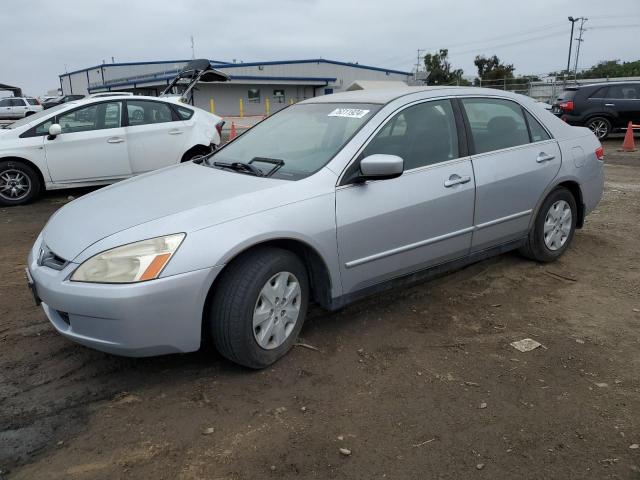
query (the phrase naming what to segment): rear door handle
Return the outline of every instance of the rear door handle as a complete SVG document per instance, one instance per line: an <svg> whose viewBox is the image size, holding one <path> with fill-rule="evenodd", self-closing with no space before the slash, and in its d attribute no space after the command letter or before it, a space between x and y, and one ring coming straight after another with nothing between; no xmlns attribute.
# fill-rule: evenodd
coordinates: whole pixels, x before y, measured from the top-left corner
<svg viewBox="0 0 640 480"><path fill-rule="evenodd" d="M450 176L448 180L445 180L444 185L447 188L460 184L464 184L470 182L471 178L470 176L460 176L456 174L454 174Z"/></svg>
<svg viewBox="0 0 640 480"><path fill-rule="evenodd" d="M175 130L170 130L168 133L171 135L178 135L183 133L183 131L182 130L174 129Z"/></svg>
<svg viewBox="0 0 640 480"><path fill-rule="evenodd" d="M536 159L537 163L541 163L553 160L555 157L554 155L550 155L545 153L546 152L540 152L537 158Z"/></svg>
<svg viewBox="0 0 640 480"><path fill-rule="evenodd" d="M610 107L612 107L616 105L613 103L606 103L603 105Z"/></svg>
<svg viewBox="0 0 640 480"><path fill-rule="evenodd" d="M124 139L119 137L112 137L107 140L107 143L115 144L124 142Z"/></svg>

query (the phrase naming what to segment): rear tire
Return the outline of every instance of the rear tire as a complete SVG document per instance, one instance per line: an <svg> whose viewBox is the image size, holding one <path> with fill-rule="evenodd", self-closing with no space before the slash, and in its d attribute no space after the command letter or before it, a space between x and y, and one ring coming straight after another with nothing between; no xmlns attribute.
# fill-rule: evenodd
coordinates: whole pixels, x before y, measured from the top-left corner
<svg viewBox="0 0 640 480"><path fill-rule="evenodd" d="M552 262L562 256L569 246L575 233L577 217L577 208L575 199L570 191L563 187L558 187L549 194L540 207L534 225L527 238L526 244L519 252L528 258L540 262Z"/></svg>
<svg viewBox="0 0 640 480"><path fill-rule="evenodd" d="M38 196L42 187L39 176L33 168L21 162L10 160L0 161L0 205L5 206L14 206L26 204L30 202Z"/></svg>
<svg viewBox="0 0 640 480"><path fill-rule="evenodd" d="M595 117L588 120L586 127L590 129L599 140L605 139L611 132L612 127L611 123L607 118L603 117Z"/></svg>
<svg viewBox="0 0 640 480"><path fill-rule="evenodd" d="M259 369L269 366L286 354L294 345L306 317L309 294L308 272L299 257L287 250L273 247L261 247L247 253L235 260L226 268L215 287L208 320L214 343L219 353L231 361L250 368Z"/></svg>

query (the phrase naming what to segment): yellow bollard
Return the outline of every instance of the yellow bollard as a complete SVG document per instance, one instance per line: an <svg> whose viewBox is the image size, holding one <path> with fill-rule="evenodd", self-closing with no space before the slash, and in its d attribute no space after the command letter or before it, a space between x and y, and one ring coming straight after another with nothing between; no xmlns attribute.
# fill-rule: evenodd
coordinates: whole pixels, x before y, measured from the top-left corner
<svg viewBox="0 0 640 480"><path fill-rule="evenodd" d="M215 102L213 98L211 98L210 101L210 113L215 114Z"/></svg>
<svg viewBox="0 0 640 480"><path fill-rule="evenodd" d="M293 103L294 103L292 98L290 98L289 103L289 105L293 105Z"/></svg>
<svg viewBox="0 0 640 480"><path fill-rule="evenodd" d="M270 100L271 99L267 98L265 100L265 105L266 115L267 117L270 116Z"/></svg>
<svg viewBox="0 0 640 480"><path fill-rule="evenodd" d="M244 103L242 98L240 98L239 101L239 115L242 119L244 116Z"/></svg>

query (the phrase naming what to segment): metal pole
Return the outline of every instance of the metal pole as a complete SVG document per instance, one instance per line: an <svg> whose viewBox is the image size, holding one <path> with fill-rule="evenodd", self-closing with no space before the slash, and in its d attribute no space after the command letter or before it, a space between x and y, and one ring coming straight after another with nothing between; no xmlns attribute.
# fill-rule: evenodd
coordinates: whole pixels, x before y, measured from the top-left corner
<svg viewBox="0 0 640 480"><path fill-rule="evenodd" d="M572 49L572 43L574 31L574 25L577 20L570 16L569 15L568 19L571 23L571 30L568 56L567 65L564 78L564 83L566 86L567 79L570 69L570 65Z"/></svg>
<svg viewBox="0 0 640 480"><path fill-rule="evenodd" d="M584 27L583 29L584 24L588 19L584 17L580 17L581 23L579 29L579 37L576 39L577 43L577 47L575 59L574 70L574 78L577 82L577 72L579 56L581 43L584 41L582 37L585 30Z"/></svg>

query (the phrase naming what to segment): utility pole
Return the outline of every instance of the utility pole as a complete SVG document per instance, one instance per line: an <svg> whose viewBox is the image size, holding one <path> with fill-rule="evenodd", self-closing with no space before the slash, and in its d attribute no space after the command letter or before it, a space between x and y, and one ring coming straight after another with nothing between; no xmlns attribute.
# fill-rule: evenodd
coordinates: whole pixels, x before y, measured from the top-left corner
<svg viewBox="0 0 640 480"><path fill-rule="evenodd" d="M421 52L425 52L427 50L425 49L417 49L417 55L416 70L414 79L417 81L418 79L418 72L420 67L421 61Z"/></svg>
<svg viewBox="0 0 640 480"><path fill-rule="evenodd" d="M575 59L574 70L574 78L577 78L577 72L579 56L581 43L584 41L582 37L583 37L583 32L587 29L584 29L584 24L588 19L589 18L581 17L580 19L581 21L579 29L579 34L578 38L574 39L577 41L577 47Z"/></svg>
<svg viewBox="0 0 640 480"><path fill-rule="evenodd" d="M192 34L190 37L191 44L192 56L192 60L195 59L194 39L193 35Z"/></svg>
<svg viewBox="0 0 640 480"><path fill-rule="evenodd" d="M578 18L575 18L569 15L568 19L571 23L571 30L568 56L567 65L564 77L564 85L566 85L570 69L570 65L572 49L572 45L574 30L574 25L577 20L578 22Z"/></svg>

